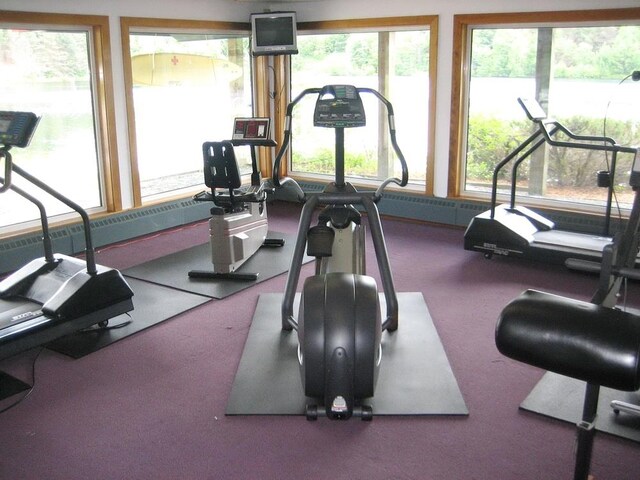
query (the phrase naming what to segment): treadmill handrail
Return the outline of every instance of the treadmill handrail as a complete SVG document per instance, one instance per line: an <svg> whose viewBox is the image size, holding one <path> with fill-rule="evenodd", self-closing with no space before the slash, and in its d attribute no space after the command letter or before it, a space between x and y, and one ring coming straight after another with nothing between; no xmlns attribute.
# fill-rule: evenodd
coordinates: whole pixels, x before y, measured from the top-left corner
<svg viewBox="0 0 640 480"><path fill-rule="evenodd" d="M14 192L31 202L38 208L40 216L42 232L42 238L44 250L44 259L49 263L56 261L55 260L53 253L51 238L49 231L48 216L47 218L46 210L43 203L25 191L13 184L9 183L8 186ZM4 178L0 177L0 182L7 184Z"/></svg>
<svg viewBox="0 0 640 480"><path fill-rule="evenodd" d="M537 120L536 123L538 123L547 143L553 146L594 150L614 152L635 153L636 147L626 147L619 144L611 137L603 136L577 135L572 132L558 121L548 119L546 120ZM555 140L551 137L558 131L561 131L572 139L580 141L585 141L610 143L612 145L598 145L590 143L570 142ZM546 128L550 124L556 127L551 132Z"/></svg>
<svg viewBox="0 0 640 480"><path fill-rule="evenodd" d="M6 145L0 148L0 158L5 158L5 171L4 178L0 187L0 193L4 192L11 188L12 182L12 176L11 178L12 170L12 159L11 155L9 151L11 147Z"/></svg>
<svg viewBox="0 0 640 480"><path fill-rule="evenodd" d="M96 274L97 270L95 258L95 253L92 242L90 222L88 214L81 206L67 198L18 166L13 163L12 170L30 182L69 207L79 214L82 220L85 240L85 248L87 271L90 275Z"/></svg>
<svg viewBox="0 0 640 480"><path fill-rule="evenodd" d="M494 219L497 202L497 192L498 176L503 167L512 161L524 150L535 141L534 145L515 161L512 171L511 180L510 206L514 209L515 205L517 169L521 163L543 144L547 143L552 146L611 152L614 153L612 169L615 173L615 157L618 152L636 154L638 148L619 145L613 138L605 136L577 135L556 120L547 118L543 119L528 117L539 127L528 138L494 167L492 179L492 188L490 218ZM560 132L576 142L559 141L552 138ZM585 142L603 142L602 146ZM536 140L540 135L544 138Z"/></svg>

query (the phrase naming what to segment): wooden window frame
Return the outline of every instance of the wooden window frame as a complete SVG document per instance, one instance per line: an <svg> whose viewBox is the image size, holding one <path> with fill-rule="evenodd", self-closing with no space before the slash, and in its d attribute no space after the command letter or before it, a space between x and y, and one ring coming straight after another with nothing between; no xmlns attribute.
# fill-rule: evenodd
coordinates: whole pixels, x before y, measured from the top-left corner
<svg viewBox="0 0 640 480"><path fill-rule="evenodd" d="M427 153L424 166L426 173L424 194L432 197L434 186L434 171L435 113L437 70L438 28L439 17L435 15L424 15L422 16L412 16L356 19L308 22L302 22L297 25L298 32L317 33L328 32L345 32L352 33L361 30L377 31L382 30L389 30L395 28L409 28L413 27L429 29L429 93L428 110ZM284 118L285 105L281 110Z"/></svg>
<svg viewBox="0 0 640 480"><path fill-rule="evenodd" d="M1 23L48 27L60 27L69 26L89 28L93 47L91 54L94 61L94 81L95 117L98 124L96 135L102 186L104 190L103 207L107 212L116 212L122 210L122 203L115 121L112 62L109 26L109 18L105 16L11 11L0 11Z"/></svg>
<svg viewBox="0 0 640 480"><path fill-rule="evenodd" d="M163 19L142 17L121 17L120 19L123 66L125 85L125 97L127 116L129 150L133 201L133 207L143 207L137 152L137 146L131 61L130 46L130 37L131 31L137 28L143 28L200 33L208 31L235 31L250 32L250 23L211 21ZM167 196L156 201L144 202L144 206L169 201L173 197ZM178 195L177 198L181 198L185 195Z"/></svg>
<svg viewBox="0 0 640 480"><path fill-rule="evenodd" d="M466 104L470 66L469 35L472 28L480 26L484 27L518 25L545 26L566 25L584 26L615 21L630 21L640 20L640 8L615 9L513 13L463 14L454 16L454 28L452 65L450 131L448 183L448 198L472 198L464 195L462 181L465 169L464 135L467 123L467 115Z"/></svg>

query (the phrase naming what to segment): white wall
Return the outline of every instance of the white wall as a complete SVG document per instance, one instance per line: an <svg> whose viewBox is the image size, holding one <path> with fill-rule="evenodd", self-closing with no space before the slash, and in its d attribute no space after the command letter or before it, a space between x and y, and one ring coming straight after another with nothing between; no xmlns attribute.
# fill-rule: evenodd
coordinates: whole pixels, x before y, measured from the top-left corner
<svg viewBox="0 0 640 480"><path fill-rule="evenodd" d="M445 197L447 192L451 76L453 41L453 15L468 13L515 12L640 7L640 0L565 0L561 2L557 0L487 0L479 1L461 0L320 0L301 1L293 0L281 2L230 0L109 0L100 2L90 0L1 0L0 9L11 10L106 15L110 17L116 111L119 156L122 186L126 188L130 183L124 90L119 24L119 16L192 19L199 20L248 21L250 13L266 10L296 10L299 21L305 21L419 15L439 15L436 115L435 170L435 195ZM125 208L131 205L130 191L123 191L123 200Z"/></svg>

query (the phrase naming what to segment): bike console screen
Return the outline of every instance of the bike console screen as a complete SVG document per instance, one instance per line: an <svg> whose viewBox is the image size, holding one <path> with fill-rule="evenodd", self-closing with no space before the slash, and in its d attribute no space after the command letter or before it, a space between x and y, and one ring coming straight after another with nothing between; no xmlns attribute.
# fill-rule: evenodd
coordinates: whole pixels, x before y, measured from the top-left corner
<svg viewBox="0 0 640 480"><path fill-rule="evenodd" d="M366 122L364 107L358 91L356 87L349 85L329 85L323 87L317 99L314 114L314 126L318 127L333 128L348 128L365 126Z"/></svg>

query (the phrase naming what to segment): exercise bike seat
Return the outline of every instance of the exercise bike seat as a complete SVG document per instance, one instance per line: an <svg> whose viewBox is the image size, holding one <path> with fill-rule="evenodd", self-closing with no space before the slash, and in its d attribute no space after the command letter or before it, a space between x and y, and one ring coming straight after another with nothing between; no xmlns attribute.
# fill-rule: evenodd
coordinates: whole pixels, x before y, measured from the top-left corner
<svg viewBox="0 0 640 480"><path fill-rule="evenodd" d="M261 186L242 187L241 173L235 155L233 144L229 141L222 141L218 142L203 142L204 175L205 185L211 189L211 193L207 192L202 192L193 197L195 201L212 201L219 207L232 207L247 202L261 202L265 200L266 195ZM214 189L225 189L226 192L216 193Z"/></svg>
<svg viewBox="0 0 640 480"><path fill-rule="evenodd" d="M503 309L496 326L495 339L498 350L506 356L525 363L569 377L622 391L634 391L640 388L640 316L587 302L533 290L526 290Z"/></svg>

